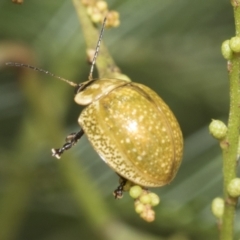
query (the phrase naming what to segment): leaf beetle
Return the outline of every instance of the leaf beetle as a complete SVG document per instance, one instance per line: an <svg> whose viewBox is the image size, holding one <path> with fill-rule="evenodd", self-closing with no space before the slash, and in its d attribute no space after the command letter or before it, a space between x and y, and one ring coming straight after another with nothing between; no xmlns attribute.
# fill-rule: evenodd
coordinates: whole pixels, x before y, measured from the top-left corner
<svg viewBox="0 0 240 240"><path fill-rule="evenodd" d="M183 140L182 133L177 120L172 112L165 102L152 90L144 85L119 79L104 78L98 79L92 79L93 70L98 53L106 19L105 19L101 31L92 63L88 81L78 84L72 82L41 69L33 67L28 65L16 63L7 63L7 65L16 66L21 66L44 72L68 83L72 86L76 87L76 94L74 99L77 104L85 106L78 119L81 129L78 133L73 133L67 136L65 144L60 148L56 149L52 149L52 155L59 158L64 151L72 147L82 136L85 133L93 147L105 163L109 165L123 180L117 190L115 190L115 197L121 196L123 187L127 180L144 187L159 187L168 184L175 176L181 163L183 150Z"/></svg>

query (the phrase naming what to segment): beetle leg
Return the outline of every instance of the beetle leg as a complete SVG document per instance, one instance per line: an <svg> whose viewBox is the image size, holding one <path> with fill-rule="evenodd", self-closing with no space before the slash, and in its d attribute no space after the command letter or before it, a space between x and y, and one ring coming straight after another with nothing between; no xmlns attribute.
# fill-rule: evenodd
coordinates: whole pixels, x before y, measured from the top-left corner
<svg viewBox="0 0 240 240"><path fill-rule="evenodd" d="M65 143L61 148L57 149L52 149L52 156L56 157L57 159L61 159L60 158L64 151L69 149L77 143L79 139L83 136L84 132L82 129L80 131L76 133L72 133L67 136L65 140Z"/></svg>
<svg viewBox="0 0 240 240"><path fill-rule="evenodd" d="M127 179L121 177L121 182L119 186L118 186L116 190L114 190L113 194L115 198L115 199L119 199L122 198L123 194L123 189L127 181Z"/></svg>

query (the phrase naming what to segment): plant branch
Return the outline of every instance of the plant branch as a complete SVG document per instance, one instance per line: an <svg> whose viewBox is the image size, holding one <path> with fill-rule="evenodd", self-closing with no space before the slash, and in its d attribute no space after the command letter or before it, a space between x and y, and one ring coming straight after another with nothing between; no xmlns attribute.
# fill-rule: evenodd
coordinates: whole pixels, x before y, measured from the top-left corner
<svg viewBox="0 0 240 240"><path fill-rule="evenodd" d="M225 207L222 226L221 233L221 240L233 240L233 233L235 210L237 200L236 198L232 198L228 195L227 191L227 187L229 183L232 179L236 177L236 163L238 143L239 139L240 119L240 108L239 110L240 102L240 85L239 81L240 67L240 58L238 54L234 54L234 55L230 62L229 78L230 84L230 108L228 124L228 131L226 139L227 148L223 150L223 164L224 186L224 191ZM239 0L235 0L231 2L234 6L234 13L236 32L236 36L240 36L240 4Z"/></svg>
<svg viewBox="0 0 240 240"><path fill-rule="evenodd" d="M91 21L88 15L87 14L86 9L83 5L80 0L73 0L73 3L77 12L82 28L83 33L87 47L87 49L94 50L96 46L98 37L99 37L99 33L98 31ZM99 75L99 78L104 78L102 77L109 78L114 77L115 73L121 72L120 71L120 70L115 63L104 44L105 43L101 43L101 46L97 61L96 63Z"/></svg>

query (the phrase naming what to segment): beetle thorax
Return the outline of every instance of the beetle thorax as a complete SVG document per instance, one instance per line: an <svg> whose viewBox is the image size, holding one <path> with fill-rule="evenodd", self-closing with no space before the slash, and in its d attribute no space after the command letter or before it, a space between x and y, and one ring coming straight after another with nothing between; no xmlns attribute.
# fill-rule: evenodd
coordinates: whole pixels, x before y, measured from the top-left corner
<svg viewBox="0 0 240 240"><path fill-rule="evenodd" d="M76 94L74 99L77 104L82 105L88 105L94 101L98 100L99 99L103 96L106 95L113 90L128 83L127 81L116 79L99 79L95 81L94 81L81 91ZM89 80L86 82L82 84L84 85L88 85Z"/></svg>

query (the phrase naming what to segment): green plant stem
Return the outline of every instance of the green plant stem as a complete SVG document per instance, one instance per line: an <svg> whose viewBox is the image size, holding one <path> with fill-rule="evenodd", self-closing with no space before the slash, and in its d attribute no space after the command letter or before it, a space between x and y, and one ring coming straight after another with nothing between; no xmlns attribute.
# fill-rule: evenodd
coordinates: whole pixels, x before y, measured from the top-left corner
<svg viewBox="0 0 240 240"><path fill-rule="evenodd" d="M97 40L99 36L99 32L94 26L86 12L86 7L82 4L80 0L73 0L73 3L77 12L80 22L87 47L87 49L90 49L95 50L97 42ZM115 72L120 72L120 70L115 63L113 59L109 53L103 42L102 41L100 50L96 64L97 66L99 78L109 78L113 77Z"/></svg>
<svg viewBox="0 0 240 240"><path fill-rule="evenodd" d="M228 126L228 133L226 138L226 142L227 146L223 151L223 164L224 186L224 191L225 207L222 225L221 232L221 240L232 240L233 238L234 219L237 200L236 198L232 198L228 195L227 191L227 187L229 183L232 179L236 177L236 163L238 143L239 139L240 119L240 108L239 110L240 102L240 85L239 81L240 67L240 58L238 54L234 54L233 58L230 63L229 77L230 85L230 108ZM240 6L240 2L237 0L233 1L237 6L234 6L234 14L236 31L236 35L240 37Z"/></svg>

